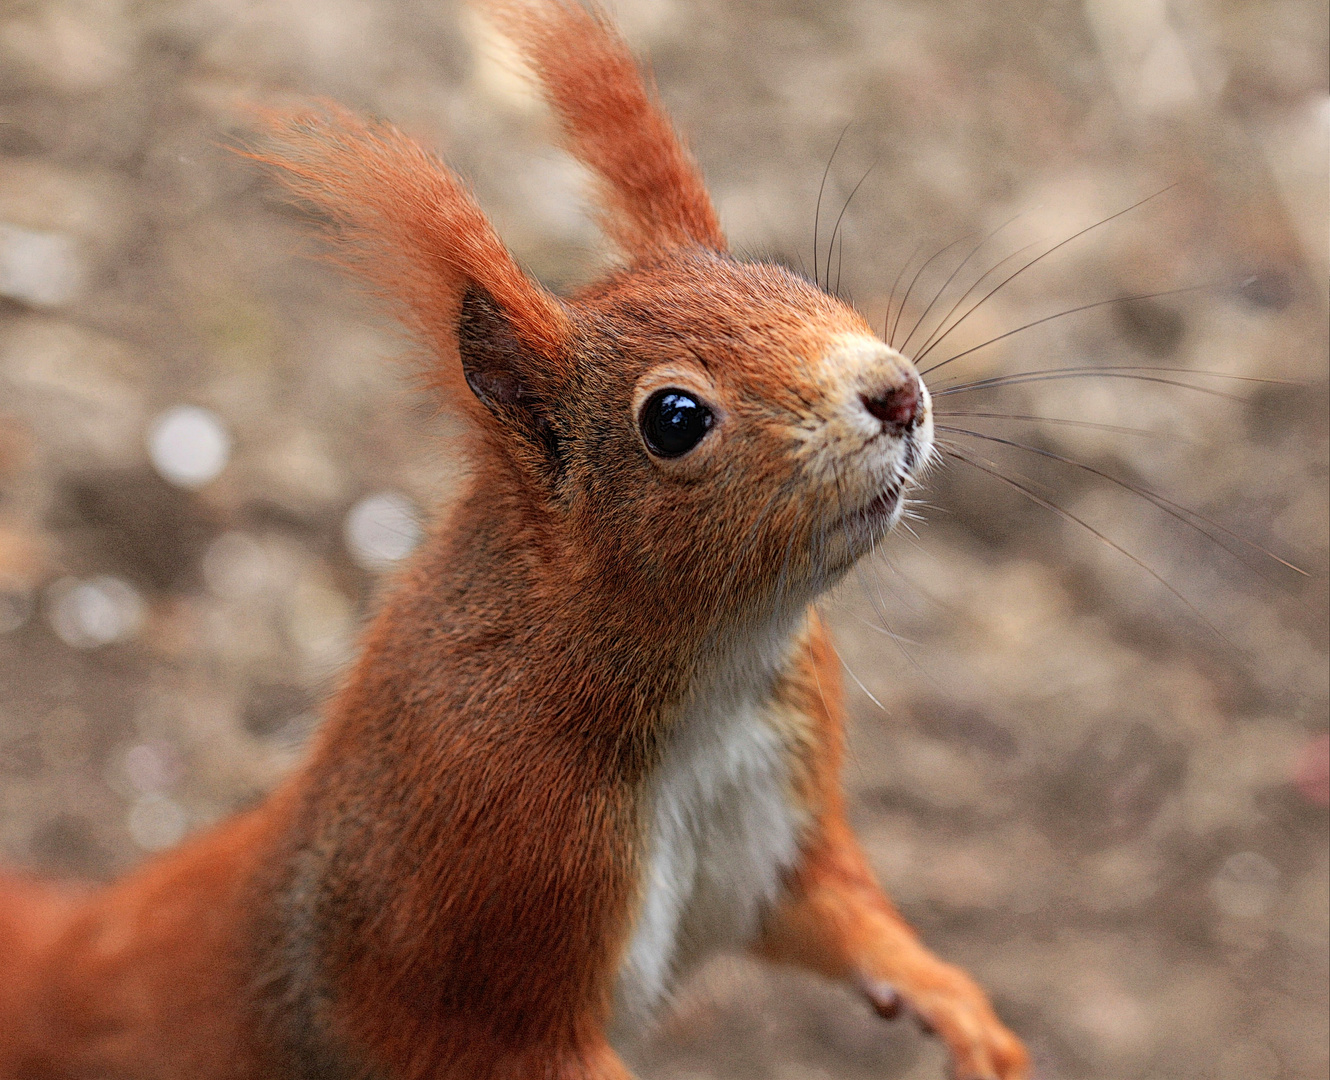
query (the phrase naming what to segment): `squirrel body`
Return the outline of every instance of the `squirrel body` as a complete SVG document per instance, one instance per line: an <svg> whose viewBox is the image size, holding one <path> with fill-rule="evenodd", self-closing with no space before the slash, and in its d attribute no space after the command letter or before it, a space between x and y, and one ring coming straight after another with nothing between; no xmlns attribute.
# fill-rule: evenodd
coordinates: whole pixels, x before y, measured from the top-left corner
<svg viewBox="0 0 1330 1080"><path fill-rule="evenodd" d="M266 117L269 145L254 155L335 225L338 257L392 303L429 352L432 385L470 426L471 485L387 595L303 765L262 803L99 891L71 894L17 879L0 881L0 961L12 974L0 996L0 1079L124 1078L159 1080L621 1080L629 1075L615 1049L645 1024L692 965L718 948L745 948L853 985L885 1016L907 1006L948 1044L958 1077L1021 1080L1027 1057L969 976L929 954L879 889L847 824L840 783L843 713L837 657L811 604L888 530L933 446L929 394L907 360L881 342L853 309L787 269L732 257L697 172L604 15L562 0L532 6L498 0L483 6L528 60L576 153L599 179L605 230L626 255L625 266L564 300L524 276L456 177L396 130L333 110Z"/></svg>

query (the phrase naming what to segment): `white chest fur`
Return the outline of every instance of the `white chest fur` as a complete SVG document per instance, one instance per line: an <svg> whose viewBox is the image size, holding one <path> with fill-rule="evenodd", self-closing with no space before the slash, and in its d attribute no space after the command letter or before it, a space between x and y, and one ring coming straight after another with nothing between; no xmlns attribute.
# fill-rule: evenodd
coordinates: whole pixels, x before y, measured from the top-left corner
<svg viewBox="0 0 1330 1080"><path fill-rule="evenodd" d="M712 951L744 945L754 937L763 908L777 896L782 872L793 864L806 819L791 793L789 753L773 705L728 697L722 710L697 710L682 719L648 789L649 837L639 910L616 988L615 1033L628 1037L648 1018L687 969Z"/></svg>

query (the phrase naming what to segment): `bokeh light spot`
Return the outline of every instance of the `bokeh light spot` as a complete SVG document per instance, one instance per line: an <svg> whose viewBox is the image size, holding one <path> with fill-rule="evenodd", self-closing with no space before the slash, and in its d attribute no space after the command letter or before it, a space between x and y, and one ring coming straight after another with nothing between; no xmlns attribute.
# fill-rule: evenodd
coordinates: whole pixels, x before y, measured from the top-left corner
<svg viewBox="0 0 1330 1080"><path fill-rule="evenodd" d="M421 530L415 505L403 495L389 491L367 496L355 504L348 513L344 528L344 536L348 550L357 563L368 570L380 570L410 555L421 539Z"/></svg>
<svg viewBox="0 0 1330 1080"><path fill-rule="evenodd" d="M208 410L193 406L176 406L159 415L151 427L148 443L152 463L161 476L172 484L191 489L201 487L219 475L229 460L231 445L230 437L220 419Z"/></svg>
<svg viewBox="0 0 1330 1080"><path fill-rule="evenodd" d="M130 810L127 823L130 834L137 845L147 851L158 851L173 846L184 837L188 824L186 814L182 807L172 799L160 794L148 794L137 800Z"/></svg>
<svg viewBox="0 0 1330 1080"><path fill-rule="evenodd" d="M69 578L58 580L49 590L49 617L52 628L64 643L74 648L91 649L132 638L141 628L145 613L145 605L138 593L126 582L110 576L99 576L85 581Z"/></svg>

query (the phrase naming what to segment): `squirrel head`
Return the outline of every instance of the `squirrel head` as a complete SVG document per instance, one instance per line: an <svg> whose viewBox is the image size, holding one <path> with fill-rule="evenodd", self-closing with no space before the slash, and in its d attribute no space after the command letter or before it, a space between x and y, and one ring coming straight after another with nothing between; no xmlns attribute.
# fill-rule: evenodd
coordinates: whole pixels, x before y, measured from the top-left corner
<svg viewBox="0 0 1330 1080"><path fill-rule="evenodd" d="M565 455L570 512L592 543L639 579L655 576L661 589L682 581L727 603L747 589L759 600L775 590L800 605L833 582L892 525L900 513L905 489L931 452L932 424L927 393L908 361L877 339L859 313L779 265L740 262L723 252L693 246L672 250L642 261L589 291L571 305L582 359L578 383L565 400L561 422L572 423Z"/></svg>
<svg viewBox="0 0 1330 1080"><path fill-rule="evenodd" d="M469 416L476 434L474 453L522 493L537 518L556 531L604 581L635 582L686 607L732 609L777 598L801 606L846 571L899 518L905 491L932 453L932 421L928 393L908 360L882 342L851 307L783 267L732 257L696 167L644 84L626 45L600 13L564 0L533 6L511 0L492 0L481 8L517 46L562 125L568 147L597 177L602 226L626 256L623 268L567 299L556 298L522 272L466 189L442 163L389 125L366 123L338 109L266 117L270 147L253 156L276 167L287 188L324 211L333 226L336 256L395 306L431 353L430 376L444 402Z"/></svg>

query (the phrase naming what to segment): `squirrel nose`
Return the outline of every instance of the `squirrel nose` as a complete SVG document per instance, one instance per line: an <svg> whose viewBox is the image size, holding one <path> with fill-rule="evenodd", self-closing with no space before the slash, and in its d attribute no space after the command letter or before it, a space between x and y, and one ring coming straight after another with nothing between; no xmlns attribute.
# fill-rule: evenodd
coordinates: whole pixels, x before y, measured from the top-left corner
<svg viewBox="0 0 1330 1080"><path fill-rule="evenodd" d="M923 417L923 396L918 375L909 370L899 384L890 386L874 394L861 394L861 400L866 410L886 427L900 434L917 427Z"/></svg>

